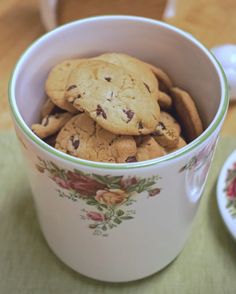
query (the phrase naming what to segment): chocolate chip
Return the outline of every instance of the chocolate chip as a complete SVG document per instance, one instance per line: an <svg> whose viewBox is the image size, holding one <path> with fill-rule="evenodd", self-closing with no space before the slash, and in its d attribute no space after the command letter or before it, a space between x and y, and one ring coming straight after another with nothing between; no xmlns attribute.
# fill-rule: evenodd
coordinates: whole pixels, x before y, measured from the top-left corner
<svg viewBox="0 0 236 294"><path fill-rule="evenodd" d="M141 121L139 121L138 125L138 129L143 129L143 125Z"/></svg>
<svg viewBox="0 0 236 294"><path fill-rule="evenodd" d="M150 94L151 92L149 86L145 83L144 84L147 89Z"/></svg>
<svg viewBox="0 0 236 294"><path fill-rule="evenodd" d="M102 107L99 105L97 105L97 107L96 112L97 116L102 115L103 118L106 119L107 119L107 115L106 114Z"/></svg>
<svg viewBox="0 0 236 294"><path fill-rule="evenodd" d="M67 91L69 91L77 87L76 85L70 85L67 89Z"/></svg>
<svg viewBox="0 0 236 294"><path fill-rule="evenodd" d="M107 82L111 82L111 78L110 77L106 77L104 78Z"/></svg>
<svg viewBox="0 0 236 294"><path fill-rule="evenodd" d="M81 95L79 93L76 98L77 99L81 98Z"/></svg>
<svg viewBox="0 0 236 294"><path fill-rule="evenodd" d="M42 123L43 126L47 126L49 122L49 119L50 115L47 115L47 116L43 118Z"/></svg>
<svg viewBox="0 0 236 294"><path fill-rule="evenodd" d="M130 109L128 110L123 109L123 111L127 116L128 119L127 122L128 123L131 121L134 115L134 112L131 110Z"/></svg>
<svg viewBox="0 0 236 294"><path fill-rule="evenodd" d="M79 139L74 139L74 136L71 136L71 139L70 137L73 147L76 149L79 147L80 143Z"/></svg>
<svg viewBox="0 0 236 294"><path fill-rule="evenodd" d="M129 158L128 156L126 160L124 160L128 163L135 162L137 162L137 158L134 156L129 156Z"/></svg>

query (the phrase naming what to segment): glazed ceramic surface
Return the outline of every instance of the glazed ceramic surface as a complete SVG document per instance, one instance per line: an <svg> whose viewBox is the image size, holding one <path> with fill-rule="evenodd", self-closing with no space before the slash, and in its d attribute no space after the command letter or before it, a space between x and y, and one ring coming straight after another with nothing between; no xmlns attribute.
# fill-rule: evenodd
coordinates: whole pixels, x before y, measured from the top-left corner
<svg viewBox="0 0 236 294"><path fill-rule="evenodd" d="M63 26L47 34L34 43L20 59L14 71L10 86L10 103L17 133L28 167L28 172L40 224L44 235L50 247L59 258L75 270L87 276L104 281L128 281L143 278L160 270L172 261L181 251L190 232L193 221L205 183L217 140L227 108L228 100L226 83L221 69L210 52L191 36L175 28L160 22L144 18L125 16L105 16L86 19ZM180 150L160 158L142 162L125 164L97 163L75 158L54 149L35 136L30 129L30 125L38 120L40 109L45 98L44 85L48 73L53 65L67 58L91 56L104 52L123 52L157 65L165 70L176 84L190 92L195 99L203 120L205 131L201 136Z"/></svg>

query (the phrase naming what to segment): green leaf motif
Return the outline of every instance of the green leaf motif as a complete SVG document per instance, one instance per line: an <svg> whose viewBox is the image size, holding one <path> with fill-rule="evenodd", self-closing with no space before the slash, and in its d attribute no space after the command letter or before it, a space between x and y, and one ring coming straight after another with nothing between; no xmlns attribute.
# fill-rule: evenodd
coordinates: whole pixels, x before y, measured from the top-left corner
<svg viewBox="0 0 236 294"><path fill-rule="evenodd" d="M122 221L118 218L116 218L113 220L116 224L120 224L121 222Z"/></svg>
<svg viewBox="0 0 236 294"><path fill-rule="evenodd" d="M113 185L117 187L118 188L120 188L120 184L119 183L122 177L123 176L113 176L115 177L109 176L104 176L93 174L92 173L92 177L99 182L106 185L109 188Z"/></svg>
<svg viewBox="0 0 236 294"><path fill-rule="evenodd" d="M125 220L129 220L134 218L131 216L121 216L120 219Z"/></svg>
<svg viewBox="0 0 236 294"><path fill-rule="evenodd" d="M116 215L119 216L120 216L124 215L124 211L120 209L117 211L116 210Z"/></svg>
<svg viewBox="0 0 236 294"><path fill-rule="evenodd" d="M232 205L232 201L228 200L226 206L226 208L230 208Z"/></svg>
<svg viewBox="0 0 236 294"><path fill-rule="evenodd" d="M88 200L86 203L89 205L97 205L97 202L96 202L92 200Z"/></svg>

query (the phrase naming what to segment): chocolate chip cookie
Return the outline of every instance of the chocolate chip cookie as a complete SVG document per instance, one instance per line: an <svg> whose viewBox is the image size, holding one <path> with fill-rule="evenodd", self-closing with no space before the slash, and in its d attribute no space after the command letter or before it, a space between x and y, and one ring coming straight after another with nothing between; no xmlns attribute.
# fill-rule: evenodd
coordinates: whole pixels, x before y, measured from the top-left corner
<svg viewBox="0 0 236 294"><path fill-rule="evenodd" d="M174 148L178 145L179 141L179 137L181 132L181 128L180 126L174 118L169 113L165 112L161 112L160 115L160 120L157 126L156 131L152 134L154 138L157 142L160 145L165 148L173 149Z"/></svg>
<svg viewBox="0 0 236 294"><path fill-rule="evenodd" d="M168 153L174 152L175 151L187 145L187 144L183 137L180 136L178 142L178 144L173 148L165 148L165 151Z"/></svg>
<svg viewBox="0 0 236 294"><path fill-rule="evenodd" d="M178 136L180 136L181 132L181 127L179 123L177 121L170 113L163 111L161 111L160 114L160 120L164 125L168 127L173 128L175 129Z"/></svg>
<svg viewBox="0 0 236 294"><path fill-rule="evenodd" d="M165 149L161 146L150 136L146 136L144 137L142 142L137 149L137 156L136 154L137 161L142 161L151 159L162 156L166 154Z"/></svg>
<svg viewBox="0 0 236 294"><path fill-rule="evenodd" d="M59 107L67 111L72 113L76 113L77 111L65 98L65 93L67 82L69 75L74 67L79 63L83 61L82 59L72 59L70 60L66 60L58 64L54 67L52 69L50 72L46 81L45 88L46 93L52 102Z"/></svg>
<svg viewBox="0 0 236 294"><path fill-rule="evenodd" d="M96 57L96 59L105 61L122 67L126 69L132 73L139 76L139 77L143 82L147 89L157 98L158 96L158 81L152 71L147 64L138 59L125 54L117 53L107 53Z"/></svg>
<svg viewBox="0 0 236 294"><path fill-rule="evenodd" d="M87 62L81 63L74 68L69 76L66 88L66 100L76 108L83 109L101 126L105 129L115 134L126 135L132 135L149 134L155 130L159 120L160 110L156 99L140 78L122 67L100 60L87 60Z"/></svg>
<svg viewBox="0 0 236 294"><path fill-rule="evenodd" d="M120 163L136 161L136 155L137 149L135 141L132 136L122 136L116 135L104 129L93 120L90 116L85 113L83 113L73 117L60 131L56 139L56 143L55 147L59 150L71 155L84 159L101 162L115 162Z"/></svg>
<svg viewBox="0 0 236 294"><path fill-rule="evenodd" d="M31 127L32 130L38 137L43 139L56 133L66 124L66 122L70 120L73 114L66 112L63 113L58 113L50 115L50 114L45 116L42 120L41 123L33 124Z"/></svg>

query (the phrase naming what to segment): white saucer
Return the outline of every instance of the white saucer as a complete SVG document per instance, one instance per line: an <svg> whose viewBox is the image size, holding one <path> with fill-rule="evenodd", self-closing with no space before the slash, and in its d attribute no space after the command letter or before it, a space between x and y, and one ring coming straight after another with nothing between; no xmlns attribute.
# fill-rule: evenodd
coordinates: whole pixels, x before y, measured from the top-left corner
<svg viewBox="0 0 236 294"><path fill-rule="evenodd" d="M228 194L232 194L232 190L230 187L232 188L232 183L234 178L235 180L235 186L236 184L236 149L227 159L222 168L219 175L217 186L217 201L220 213L225 224L227 228L235 240L236 240L236 194L234 198L230 197ZM234 192L236 193L236 186Z"/></svg>

